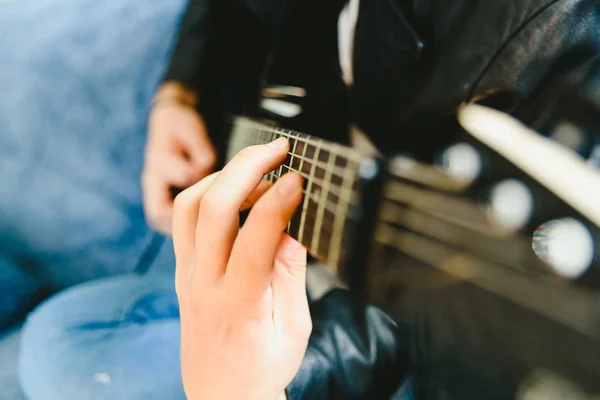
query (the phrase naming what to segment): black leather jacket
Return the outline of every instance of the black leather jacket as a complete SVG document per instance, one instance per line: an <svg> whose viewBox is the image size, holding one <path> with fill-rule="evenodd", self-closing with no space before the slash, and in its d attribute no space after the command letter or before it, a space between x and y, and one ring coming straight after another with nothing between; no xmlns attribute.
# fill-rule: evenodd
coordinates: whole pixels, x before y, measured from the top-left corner
<svg viewBox="0 0 600 400"><path fill-rule="evenodd" d="M594 0L371 0L361 1L357 26L354 61L355 86L350 92L351 116L380 148L408 151L425 159L433 153L432 148L442 146L451 139L453 115L457 105L493 91L506 91L513 95L515 110L542 85L547 86L551 80L578 81L596 56L600 40L600 3ZM189 9L182 22L180 35L165 79L178 81L199 90L219 80L228 80L238 85L247 81L258 81L264 69L266 55L278 45L283 59L274 75L283 70L299 70L313 84L318 84L333 76L339 76L336 43L337 16L345 0L320 1L316 0L190 0ZM565 59L558 71L550 69L556 59Z"/></svg>
<svg viewBox="0 0 600 400"><path fill-rule="evenodd" d="M493 92L506 92L509 96L502 106L528 122L535 122L541 108L566 84L570 85L581 80L597 57L600 43L600 0L362 0L357 24L354 63L355 86L349 92L350 116L381 149L408 151L423 159L430 158L440 146L450 142L457 127L453 114L458 105ZM274 75L294 77L290 70L301 71L307 85L318 85L339 74L336 50L336 20L344 1L305 0L301 2L278 0L190 0L189 8L181 26L181 32L165 80L176 80L201 92L218 81L242 85L249 81L258 81L265 67L265 57L276 46L288 59L271 69ZM288 390L291 398L362 398L366 399L389 398L409 369L409 353L399 327L380 311L358 304L346 293L336 291L313 306L314 330L302 369ZM495 398L504 398L502 391L488 388Z"/></svg>

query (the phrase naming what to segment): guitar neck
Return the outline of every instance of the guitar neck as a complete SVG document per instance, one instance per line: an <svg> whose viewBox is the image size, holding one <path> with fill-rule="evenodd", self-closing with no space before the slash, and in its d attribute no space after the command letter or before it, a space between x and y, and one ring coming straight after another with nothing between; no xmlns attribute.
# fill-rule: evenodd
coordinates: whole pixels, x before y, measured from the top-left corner
<svg viewBox="0 0 600 400"><path fill-rule="evenodd" d="M302 203L288 225L286 232L305 246L312 255L334 270L338 270L345 261L353 245L358 223L357 209L361 207L362 192L365 168L370 163L375 167L373 160L363 157L356 150L301 133L278 128L244 117L234 117L229 142L227 160L231 159L242 148L259 144L265 144L280 137L287 137L291 145L288 156L281 166L268 174L265 179L275 182L286 173L292 171L298 173L304 178Z"/></svg>

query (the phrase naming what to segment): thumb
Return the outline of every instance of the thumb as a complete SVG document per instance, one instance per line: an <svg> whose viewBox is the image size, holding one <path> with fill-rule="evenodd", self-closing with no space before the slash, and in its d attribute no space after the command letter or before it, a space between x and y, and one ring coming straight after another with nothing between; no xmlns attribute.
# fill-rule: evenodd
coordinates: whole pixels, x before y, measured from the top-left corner
<svg viewBox="0 0 600 400"><path fill-rule="evenodd" d="M274 305L274 318L277 325L288 334L307 338L312 328L306 289L306 277L307 251L302 245L284 233L276 255L272 281L271 285L273 293Z"/></svg>

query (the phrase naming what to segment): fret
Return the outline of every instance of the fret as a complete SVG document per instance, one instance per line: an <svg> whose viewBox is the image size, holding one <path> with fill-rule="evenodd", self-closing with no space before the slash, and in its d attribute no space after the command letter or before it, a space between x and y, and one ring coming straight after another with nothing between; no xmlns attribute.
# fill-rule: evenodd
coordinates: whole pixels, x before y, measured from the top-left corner
<svg viewBox="0 0 600 400"><path fill-rule="evenodd" d="M318 249L319 243L321 236L321 231L323 224L323 218L325 210L325 205L327 200L327 196L330 190L331 177L333 168L335 164L335 160L337 156L330 151L327 157L327 167L325 171L324 184L321 191L321 197L323 201L319 201L318 205L316 217L316 222L313 228L313 233L312 238L311 249Z"/></svg>
<svg viewBox="0 0 600 400"><path fill-rule="evenodd" d="M304 199L302 208L302 212L299 230L299 234L298 241L303 244L303 240L305 232L306 215L307 213L311 195L307 195ZM308 180L306 192L310 194L312 189L313 179L315 174L316 164L312 162ZM319 154L321 147L315 145L315 153L314 158L318 159ZM304 145L308 148L307 144Z"/></svg>
<svg viewBox="0 0 600 400"><path fill-rule="evenodd" d="M357 151L295 131L287 131L243 117L234 118L234 129L230 138L229 154L239 151L245 146L268 143L280 137L286 137L289 141L290 149L284 162L272 171L265 175L265 179L273 183L286 173L293 171L304 177L302 190L303 196L302 203L287 225L286 232L292 236L309 249L311 253L333 267L337 267L343 255L344 236L348 219L345 215L353 204L359 200L359 195L354 187L354 177L358 164L362 157Z"/></svg>
<svg viewBox="0 0 600 400"><path fill-rule="evenodd" d="M290 155L289 167L284 163L281 168L286 167L290 170L292 169L291 166L292 166L296 151L298 141L294 139L292 144L292 139L290 139L291 152L289 153ZM292 223L291 218L288 223L287 230L289 234L291 230L291 225ZM297 137L300 136L298 132Z"/></svg>
<svg viewBox="0 0 600 400"><path fill-rule="evenodd" d="M264 143L268 143L276 139L276 134L273 130L273 132L270 132L270 134L269 140L266 142ZM274 184L277 180L277 178L274 171L271 172L271 177L270 181ZM267 134L269 133L268 131L263 131Z"/></svg>
<svg viewBox="0 0 600 400"><path fill-rule="evenodd" d="M330 199L324 199L322 195L323 191L322 189L319 189L318 193L310 193L305 189L303 189L302 192L304 196L309 196L312 201L316 203L324 204L326 210L332 213L336 212L339 202L338 200L334 201ZM297 170L291 168L287 166L283 166L289 171L298 172ZM333 193L329 193L329 196L338 196ZM313 179L313 187L317 186L316 185ZM278 178L281 176L277 176Z"/></svg>
<svg viewBox="0 0 600 400"><path fill-rule="evenodd" d="M258 130L258 135L259 139L253 144L264 144L269 142L271 140L269 140L272 135L267 132L263 130ZM275 171L273 170L266 174L266 180L270 182L273 182L274 176ZM269 138L266 136L269 135Z"/></svg>
<svg viewBox="0 0 600 400"><path fill-rule="evenodd" d="M340 200L337 204L337 208L334 214L334 224L329 251L329 265L333 266L337 266L339 261L342 249L343 230L347 219L348 210L350 203L352 200L352 188L354 184L353 174L355 169L351 163L346 163L345 172L342 179L340 195Z"/></svg>
<svg viewBox="0 0 600 400"><path fill-rule="evenodd" d="M295 154L294 157L297 158L302 161L313 163L317 166L316 167L320 168L324 170L329 168L330 166L327 165L327 163L320 162L319 160L314 160L310 159L303 155L299 155ZM336 176L343 177L346 171L347 170L343 167L333 165L332 169L332 173ZM323 152L324 153L320 153L320 155L327 154Z"/></svg>
<svg viewBox="0 0 600 400"><path fill-rule="evenodd" d="M239 127L245 126L249 128L253 127L253 128L285 137L289 139L294 139L298 141L315 147L335 154L357 163L360 161L361 157L360 153L352 149L342 147L334 143L326 142L303 134L272 127L260 123L247 118L237 117L235 123Z"/></svg>
<svg viewBox="0 0 600 400"><path fill-rule="evenodd" d="M344 187L340 184L334 184L330 181L328 185L326 185L325 179L320 179L316 177L311 178L310 174L302 172L298 169L294 168L284 164L283 167L288 171L292 171L297 173L305 179L311 179L313 183L313 187L316 187L319 197L321 191L324 186L329 186L328 201L335 203L337 203L339 198L339 193ZM343 179L343 176L338 176L332 175L332 178L336 177L340 179L340 183Z"/></svg>
<svg viewBox="0 0 600 400"><path fill-rule="evenodd" d="M300 141L296 140L295 143L296 148L295 155L292 159L290 164L289 169L295 171L303 176L302 191L305 196L308 185L308 174L304 173L305 166L304 159L306 156L308 145ZM290 235L297 239L300 229L300 223L302 216L302 208L300 207L295 213L290 223L289 232ZM308 162L307 166L310 171L310 165Z"/></svg>

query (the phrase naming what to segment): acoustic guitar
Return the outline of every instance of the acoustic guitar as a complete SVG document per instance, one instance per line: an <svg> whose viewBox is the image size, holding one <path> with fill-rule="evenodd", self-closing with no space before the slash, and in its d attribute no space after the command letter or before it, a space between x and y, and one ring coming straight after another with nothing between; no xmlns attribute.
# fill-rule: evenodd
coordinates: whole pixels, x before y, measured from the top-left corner
<svg viewBox="0 0 600 400"><path fill-rule="evenodd" d="M264 178L274 182L290 170L304 176L303 201L285 231L308 248L310 253L338 275L356 295L386 311L398 322L411 348L415 381L420 399L591 399L600 396L600 271L600 219L589 199L600 205L598 172L582 166L580 159L572 169L572 181L585 178L598 185L584 190L560 192L549 177L520 161L536 154L537 149L523 145L526 152L513 157L492 140L481 140L474 132L515 132L515 136L532 134L509 117L479 106L468 106L463 112L463 123L471 130L446 150L439 165L426 165L403 155L387 159L292 130L283 129L275 121L241 116L228 119L229 133L227 160L244 147L287 137L291 147L285 163ZM474 123L473 114L482 120ZM540 164L552 166L552 160Z"/></svg>

